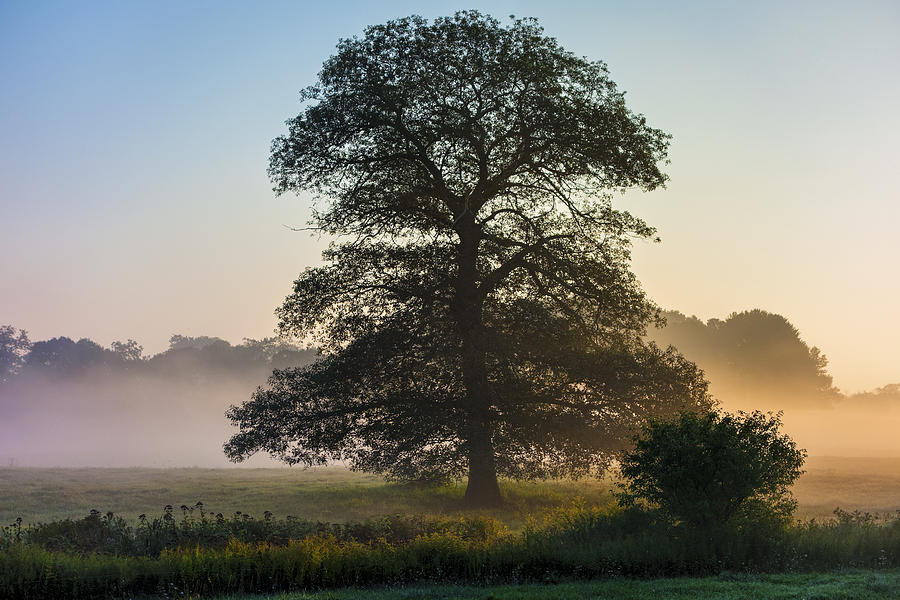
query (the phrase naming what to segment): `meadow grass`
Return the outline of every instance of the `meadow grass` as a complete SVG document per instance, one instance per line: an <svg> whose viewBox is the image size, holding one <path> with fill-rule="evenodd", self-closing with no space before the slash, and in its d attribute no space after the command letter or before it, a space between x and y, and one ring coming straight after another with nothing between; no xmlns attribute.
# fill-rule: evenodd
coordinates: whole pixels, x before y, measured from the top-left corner
<svg viewBox="0 0 900 600"><path fill-rule="evenodd" d="M0 468L0 526L21 516L32 541L0 547L0 596L31 598L82 597L197 597L233 592L228 598L326 599L501 598L803 598L808 600L900 598L900 523L873 520L864 513L895 514L900 506L900 459L812 458L794 491L800 503L798 519L819 519L778 533L751 531L713 541L684 531L674 533L640 517L634 522L611 508L614 478L540 482L500 482L507 506L486 512L463 509L463 484L431 487L385 483L381 478L336 467L309 469L46 469ZM274 596L239 595L245 591L323 589L319 592L279 592ZM199 523L191 508L202 500L207 517ZM838 505L846 510L841 520L824 523ZM174 517L158 517L165 505L173 505ZM694 579L652 579L683 575L699 576ZM816 575L797 572L837 570L841 572ZM94 508L94 521L83 517ZM782 571L786 575L758 575Z"/></svg>
<svg viewBox="0 0 900 600"><path fill-rule="evenodd" d="M159 512L166 505L193 505L200 500L211 510L228 514L240 511L259 517L266 511L282 516L293 516L309 520L339 522L369 519L392 514L470 515L462 506L464 485L460 483L437 487L425 487L385 482L381 477L354 472L342 467L307 469L215 469L181 468L159 469L135 468L130 469L104 468L58 469L26 468L0 469L0 524L6 524L21 516L26 524L84 517L90 510L109 511L132 521L139 515ZM507 501L502 509L476 512L499 518L516 529L522 525L527 515L570 503L576 497L591 503L605 504L612 499L613 479L607 478L575 481L525 482L503 481L500 486Z"/></svg>
<svg viewBox="0 0 900 600"><path fill-rule="evenodd" d="M900 520L880 521L860 513L843 513L838 520L790 525L758 516L724 526L698 528L671 522L660 512L574 504L532 519L517 533L490 517L407 518L341 525L266 518L261 522L240 514L230 520L202 512L199 519L185 506L180 521L169 508L161 519L143 519L136 529L111 514L36 526L6 528L0 542L0 597L29 599L134 597L143 594L171 597L207 597L211 595L367 587L433 584L511 584L590 580L649 579L719 575L718 580L744 582L761 573L796 573L851 569L896 570L900 565ZM881 582L875 588L894 589Z"/></svg>
<svg viewBox="0 0 900 600"><path fill-rule="evenodd" d="M272 595L239 595L221 596L215 600L588 600L746 600L750 599L781 600L895 600L900 597L900 570L884 571L848 571L836 573L816 573L761 575L741 575L728 573L715 577L642 580L566 581L553 584L536 583L523 585L479 586L408 586L400 588L351 588L331 591L287 593Z"/></svg>
<svg viewBox="0 0 900 600"><path fill-rule="evenodd" d="M340 466L305 470L296 469L110 468L51 469L47 468L0 468L0 524L6 524L20 516L27 523L84 517L91 509L110 511L133 521L140 514L158 513L165 505L192 505L201 500L209 509L227 514L241 511L260 517L265 511L307 519L335 522L369 519L391 514L469 515L462 507L463 484L431 488L387 483L379 477L350 471ZM889 513L900 510L900 458L845 458L811 457L793 491L800 504L797 519L829 518L836 507L875 513ZM592 505L610 502L613 478L574 481L522 482L500 482L508 506L485 514L500 519L515 530L521 527L527 515L570 504L577 497Z"/></svg>

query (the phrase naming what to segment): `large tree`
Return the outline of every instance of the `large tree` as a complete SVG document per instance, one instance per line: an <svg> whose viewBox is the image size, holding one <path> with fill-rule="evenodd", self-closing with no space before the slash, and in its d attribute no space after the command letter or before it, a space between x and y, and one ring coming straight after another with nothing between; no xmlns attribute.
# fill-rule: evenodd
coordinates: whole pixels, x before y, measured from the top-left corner
<svg viewBox="0 0 900 600"><path fill-rule="evenodd" d="M497 474L521 479L583 474L603 468L646 418L710 403L702 374L678 353L643 342L641 334L658 313L629 269L631 239L653 237L654 230L636 217L611 207L611 194L629 188L652 190L666 182L658 164L665 160L669 137L629 110L602 62L591 62L563 50L533 19L515 20L507 24L469 10L430 22L415 16L368 28L362 37L342 40L319 74L318 83L303 92L304 110L273 143L269 172L278 193L308 191L319 197L311 228L335 237L320 267L305 269L279 312L281 332L315 339L324 357L307 368L274 371L267 387L228 414L240 430L225 446L234 461L263 450L289 463L322 464L330 459L348 460L354 467L400 479L468 477L466 500L475 505L500 502Z"/></svg>

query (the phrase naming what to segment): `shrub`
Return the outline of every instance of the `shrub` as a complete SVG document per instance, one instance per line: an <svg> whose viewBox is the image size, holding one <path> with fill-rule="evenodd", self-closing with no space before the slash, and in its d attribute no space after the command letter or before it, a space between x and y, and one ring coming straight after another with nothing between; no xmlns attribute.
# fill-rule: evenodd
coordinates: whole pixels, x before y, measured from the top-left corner
<svg viewBox="0 0 900 600"><path fill-rule="evenodd" d="M635 448L621 460L621 472L625 479L618 497L625 506L643 502L659 508L673 520L707 529L714 529L744 518L756 523L767 521L786 522L797 507L788 488L799 477L806 454L788 436L779 433L780 416L757 412L732 414L713 412L702 414L683 412L673 421L652 421L635 440Z"/></svg>
<svg viewBox="0 0 900 600"><path fill-rule="evenodd" d="M333 523L312 521L291 517L277 519L269 512L260 520L239 511L229 517L204 511L202 502L192 507L182 506L182 518L176 519L172 505L167 505L161 517L150 518L141 514L136 527L110 512L103 515L94 509L87 517L22 526L21 519L0 531L0 551L14 543L24 542L47 550L82 555L93 553L158 558L163 551L184 548L224 549L234 540L251 544L264 543L284 546L290 541L316 536L330 536L342 542L405 544L420 537L435 534L456 536L466 540L484 542L502 537L508 533L506 526L500 521L486 516L462 517L389 515L360 522Z"/></svg>

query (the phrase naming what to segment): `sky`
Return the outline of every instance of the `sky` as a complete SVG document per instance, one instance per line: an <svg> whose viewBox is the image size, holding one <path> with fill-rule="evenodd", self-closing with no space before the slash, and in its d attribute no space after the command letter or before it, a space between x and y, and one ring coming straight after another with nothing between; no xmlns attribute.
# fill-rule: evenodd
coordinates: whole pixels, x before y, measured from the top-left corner
<svg viewBox="0 0 900 600"><path fill-rule="evenodd" d="M636 245L633 268L650 296L661 306L708 319L755 307L784 315L829 358L836 385L849 393L900 381L900 235L900 67L900 4L893 2L705 2L483 2L465 5L447 2L0 2L0 323L26 328L33 340L57 336L88 337L102 344L134 337L151 353L164 349L171 334L214 335L233 341L273 335L274 312L302 268L316 264L327 241L288 228L307 223L309 196L274 196L266 172L270 142L300 110L298 91L311 83L340 38L360 34L365 26L412 14L434 17L473 7L497 17L533 16L568 50L606 63L632 109L672 135L668 189L624 196L618 204L657 226L662 243Z"/></svg>

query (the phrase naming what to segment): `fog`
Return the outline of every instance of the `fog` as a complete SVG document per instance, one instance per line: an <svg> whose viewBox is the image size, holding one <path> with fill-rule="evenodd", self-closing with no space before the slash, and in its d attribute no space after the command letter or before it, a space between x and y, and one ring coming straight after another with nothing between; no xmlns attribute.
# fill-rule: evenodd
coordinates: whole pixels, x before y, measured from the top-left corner
<svg viewBox="0 0 900 600"><path fill-rule="evenodd" d="M136 376L110 375L90 372L75 380L54 381L34 380L21 381L1 392L0 405L0 459L4 465L29 466L93 466L116 467L143 466L188 466L221 467L232 465L224 456L221 446L235 430L224 415L229 405L245 401L265 377L227 377L197 381L180 381L164 375ZM242 466L274 466L278 464L262 455L245 462Z"/></svg>
<svg viewBox="0 0 900 600"><path fill-rule="evenodd" d="M0 466L93 466L116 467L145 466L167 467L186 466L219 467L236 466L225 459L221 446L235 430L224 414L229 405L246 401L254 389L265 381L265 376L242 378L229 377L186 382L159 375L137 377L87 373L77 381L23 381L0 392ZM784 430L813 456L900 456L900 390L896 386L879 394L851 397L824 408L793 407L790 398L767 397L757 402L720 400L725 410L783 410ZM282 464L259 454L239 466L270 467Z"/></svg>
<svg viewBox="0 0 900 600"><path fill-rule="evenodd" d="M900 457L900 392L885 392L880 402L870 402L863 399L864 394L851 396L835 403L833 407L814 408L798 407L791 403L791 397L771 396L759 399L757 403L745 401L737 402L729 401L724 395L720 401L724 409L733 411L758 409L783 412L783 431L789 434L801 448L806 448L810 456L885 457Z"/></svg>
<svg viewBox="0 0 900 600"><path fill-rule="evenodd" d="M887 382L880 388L863 393L845 394L835 384L828 370L828 361L823 351L803 340L798 330L783 316L760 310L751 310L732 314L723 320L711 319L705 322L675 311L665 312L667 326L649 332L650 338L662 345L673 345L702 368L710 382L710 390L723 409L731 412L759 410L783 413L784 431L812 456L900 457L900 384Z"/></svg>
<svg viewBox="0 0 900 600"><path fill-rule="evenodd" d="M87 339L74 342L63 337L29 344L14 375L0 381L0 466L73 467L91 466L110 467L219 467L236 466L225 458L222 446L236 430L224 415L229 406L247 401L257 386L264 385L271 370L314 361L315 351L304 350L272 340L248 340L237 347L217 338L173 336L170 349L153 357L142 358L139 345L130 341L105 349ZM783 317L762 311L749 311L705 322L676 312L666 313L668 326L647 333L659 345L673 345L703 368L710 382L710 390L725 411L783 411L784 431L812 456L900 457L900 384L889 384L869 392L846 396L832 383L824 353L803 341L795 328ZM262 454L238 465L253 467L282 465Z"/></svg>
<svg viewBox="0 0 900 600"><path fill-rule="evenodd" d="M224 414L229 406L246 401L257 387L264 384L272 369L303 365L315 359L315 353L274 339L250 340L235 346L215 337L192 338L176 335L171 337L169 349L152 357L141 357L142 349L135 341L115 342L109 350L85 338L76 342L65 337L25 344L18 363L0 383L0 464L19 466L91 466L114 467L147 466L164 467L185 466L222 467L232 465L224 456L222 445L236 431ZM262 455L244 462L241 466L274 466L280 464Z"/></svg>

